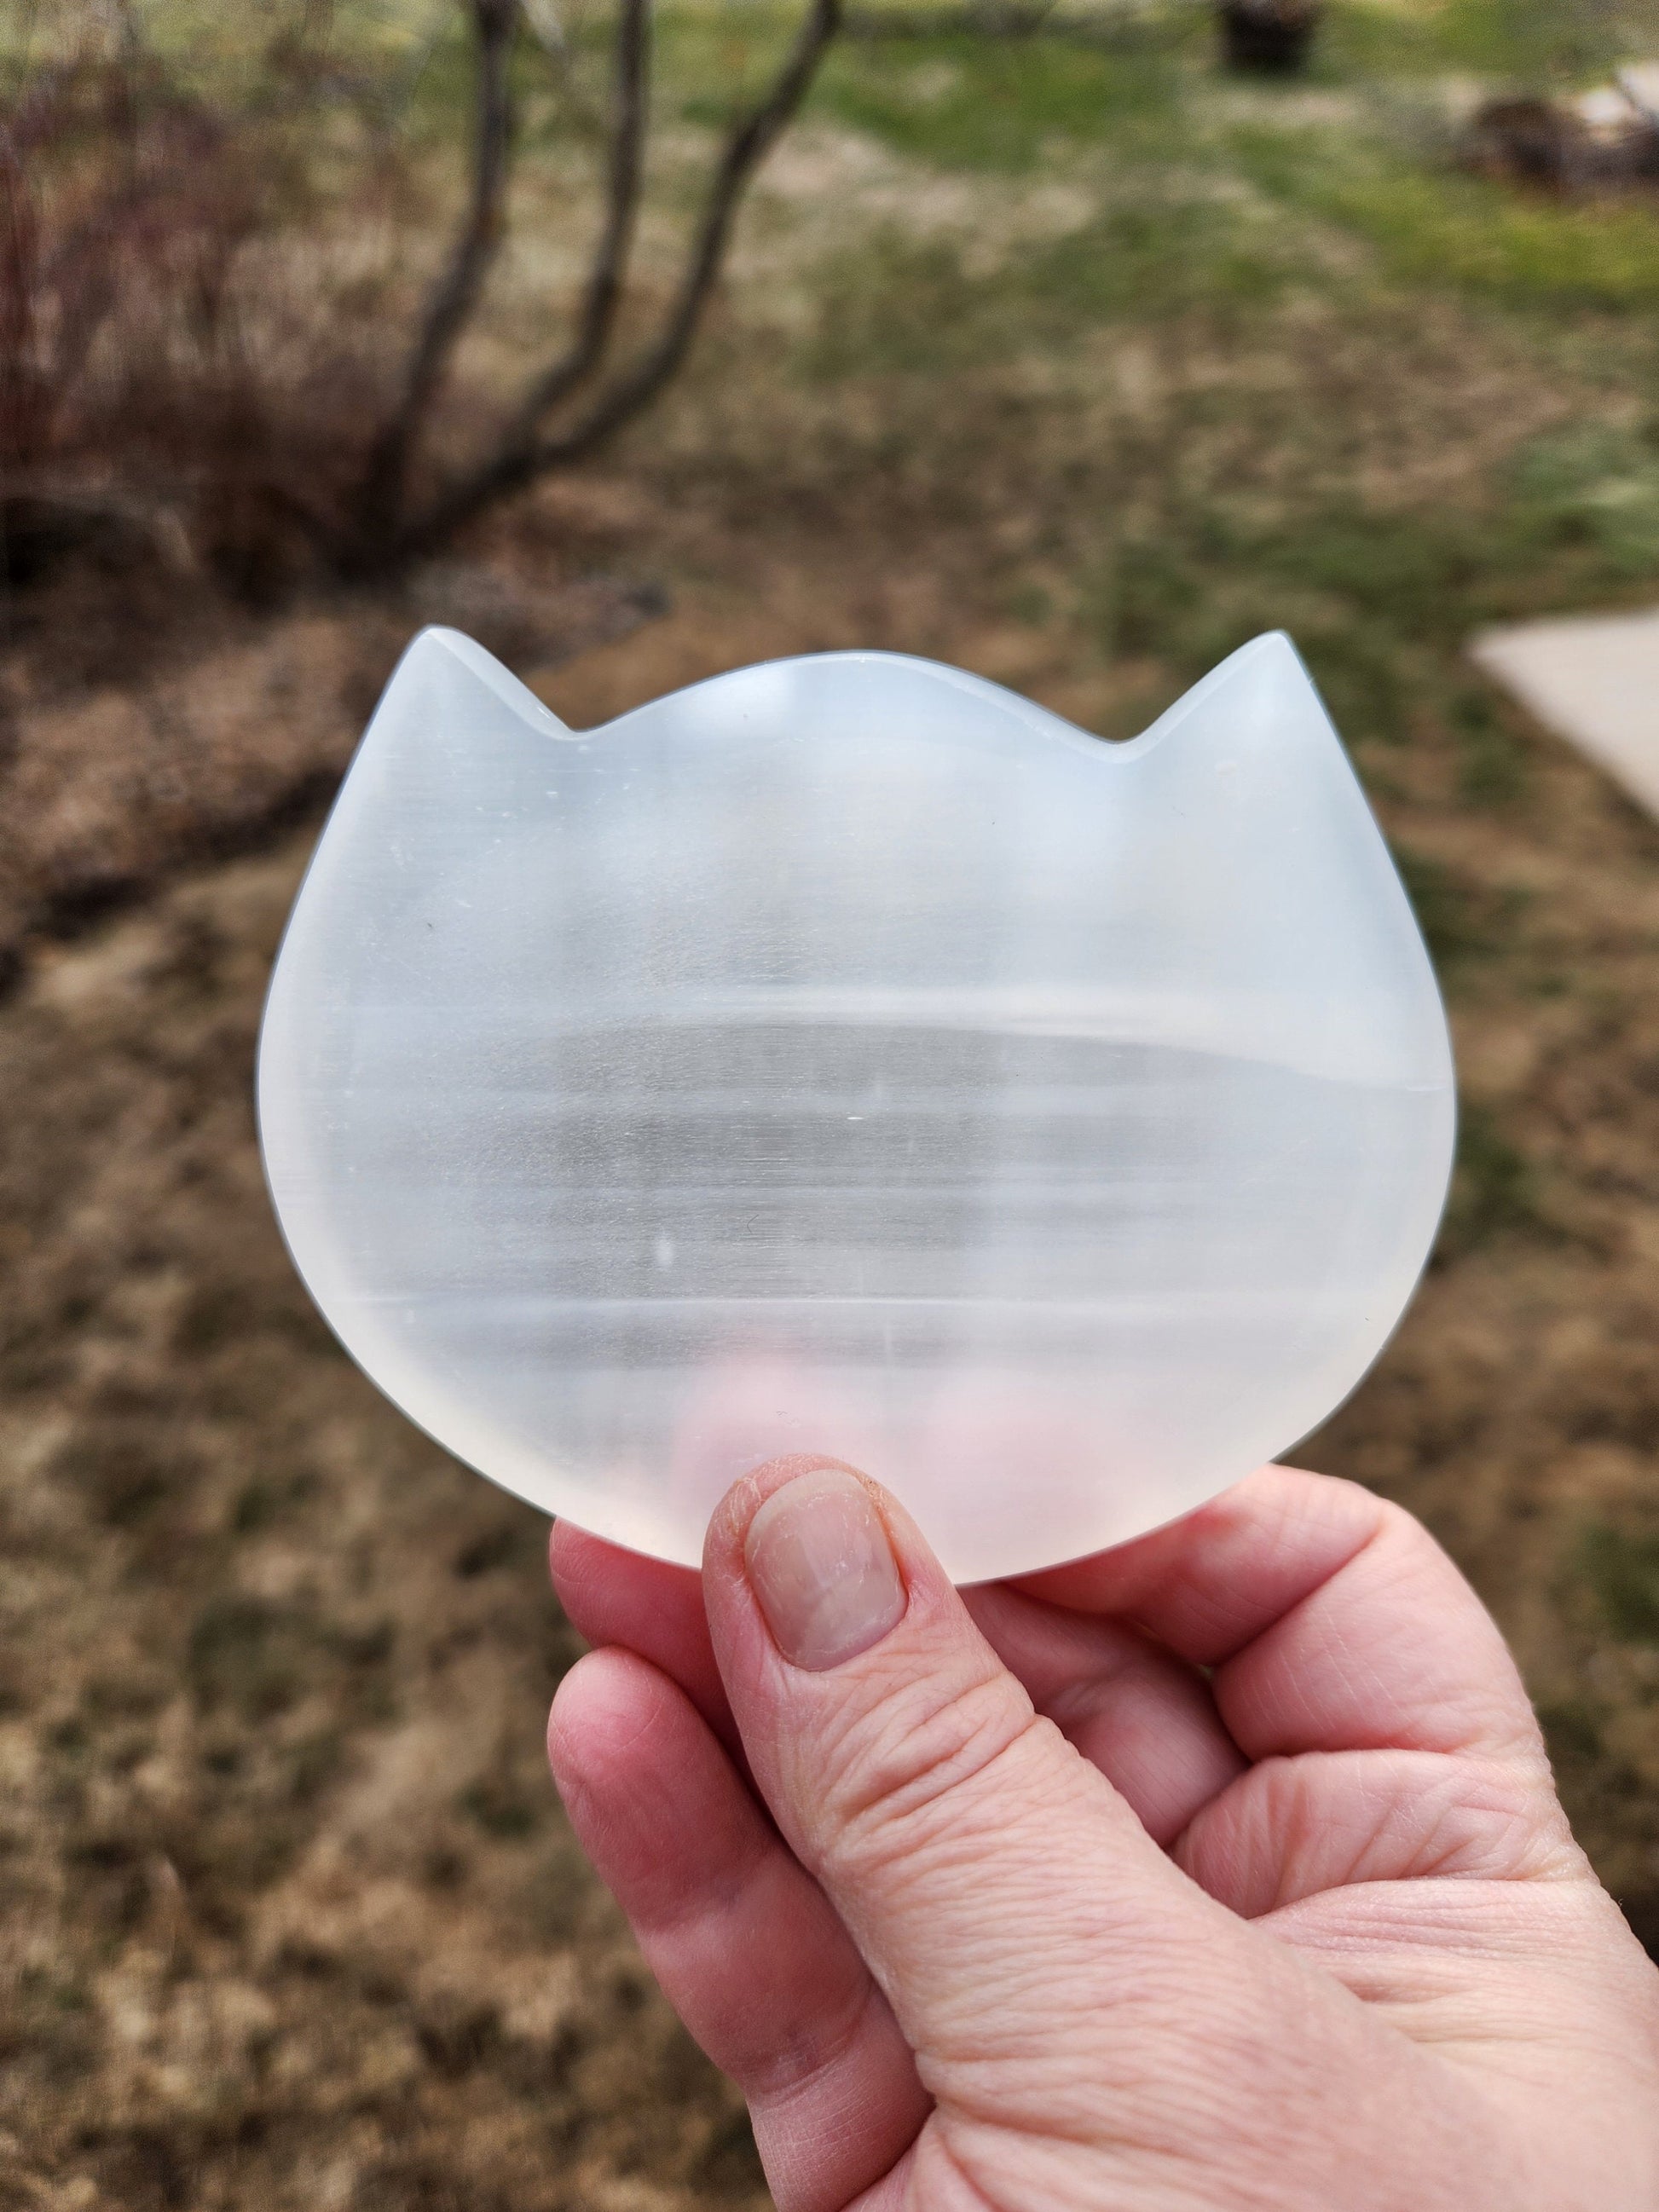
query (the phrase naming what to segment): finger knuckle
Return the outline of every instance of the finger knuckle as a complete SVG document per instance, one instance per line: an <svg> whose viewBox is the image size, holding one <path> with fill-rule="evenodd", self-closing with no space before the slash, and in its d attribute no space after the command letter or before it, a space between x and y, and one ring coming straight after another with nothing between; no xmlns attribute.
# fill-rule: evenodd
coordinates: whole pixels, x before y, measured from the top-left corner
<svg viewBox="0 0 1659 2212"><path fill-rule="evenodd" d="M988 1674L947 1682L896 1680L878 1699L850 1711L821 1745L820 1802L825 1842L843 1862L918 1846L943 1826L957 1826L994 1791L994 1769L1034 1730L1048 1728L1010 1677Z"/></svg>

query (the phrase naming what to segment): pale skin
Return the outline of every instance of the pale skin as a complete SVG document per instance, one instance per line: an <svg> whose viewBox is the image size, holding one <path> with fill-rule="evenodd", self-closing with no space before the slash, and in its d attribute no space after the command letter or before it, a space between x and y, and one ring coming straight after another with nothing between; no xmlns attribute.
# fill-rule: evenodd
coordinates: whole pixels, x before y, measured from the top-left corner
<svg viewBox="0 0 1659 2212"><path fill-rule="evenodd" d="M1659 1978L1571 1838L1516 1666L1475 1594L1417 1522L1351 1484L1270 1468L1181 1522L1093 1559L1015 1583L955 1591L902 1507L866 1478L819 1461L786 1461L739 1481L711 1523L701 1577L556 1527L551 1561L558 1595L593 1650L562 1684L549 1726L552 1768L578 1833L690 2033L743 2089L779 2212L1655 2212L1659 2206Z"/></svg>

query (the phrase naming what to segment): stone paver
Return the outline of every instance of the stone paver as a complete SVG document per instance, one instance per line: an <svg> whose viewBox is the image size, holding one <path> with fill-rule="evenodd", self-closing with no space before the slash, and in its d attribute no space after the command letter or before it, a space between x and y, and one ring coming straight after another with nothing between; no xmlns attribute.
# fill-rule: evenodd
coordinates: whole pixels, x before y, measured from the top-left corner
<svg viewBox="0 0 1659 2212"><path fill-rule="evenodd" d="M1646 810L1659 818L1659 610L1611 617L1553 619L1483 632L1471 644L1472 658L1545 725L1571 743L1620 784Z"/></svg>

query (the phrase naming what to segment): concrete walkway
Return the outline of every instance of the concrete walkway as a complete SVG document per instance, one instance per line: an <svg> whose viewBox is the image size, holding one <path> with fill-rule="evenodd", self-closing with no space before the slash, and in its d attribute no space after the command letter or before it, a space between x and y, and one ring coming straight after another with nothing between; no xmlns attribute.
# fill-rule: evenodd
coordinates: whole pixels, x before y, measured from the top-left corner
<svg viewBox="0 0 1659 2212"><path fill-rule="evenodd" d="M1632 615L1550 620L1484 632L1470 647L1472 658L1540 720L1595 762L1647 811L1659 818L1659 610Z"/></svg>

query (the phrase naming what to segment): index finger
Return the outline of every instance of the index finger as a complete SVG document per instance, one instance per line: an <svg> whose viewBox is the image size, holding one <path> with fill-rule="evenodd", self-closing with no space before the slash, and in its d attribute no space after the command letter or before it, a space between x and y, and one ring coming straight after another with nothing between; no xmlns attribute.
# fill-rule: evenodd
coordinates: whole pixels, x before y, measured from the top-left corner
<svg viewBox="0 0 1659 2212"><path fill-rule="evenodd" d="M1249 1758L1364 1748L1542 1753L1536 1723L1508 1646L1472 1588L1419 1522L1358 1486L1303 1470L1268 1466L1190 1515L1121 1547L1020 1580L1018 1587L1055 1605L1123 1618L1188 1661L1212 1668L1216 1705L1239 1748Z"/></svg>
<svg viewBox="0 0 1659 2212"><path fill-rule="evenodd" d="M555 1521L550 1535L549 1564L554 1590L568 1619L585 1641L596 1647L615 1645L634 1651L679 1685L728 1753L741 1761L741 1747L709 1639L700 1571L631 1552L562 1519Z"/></svg>

